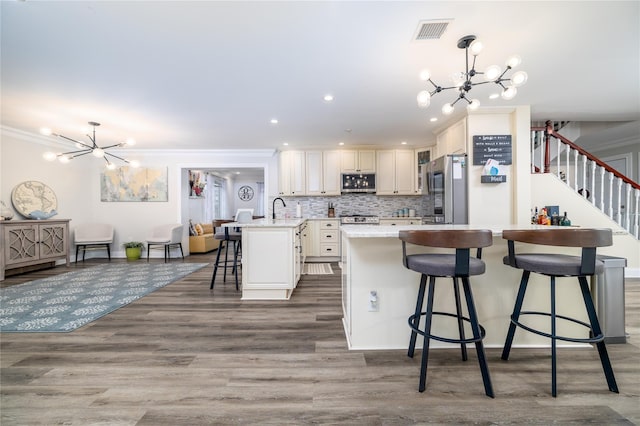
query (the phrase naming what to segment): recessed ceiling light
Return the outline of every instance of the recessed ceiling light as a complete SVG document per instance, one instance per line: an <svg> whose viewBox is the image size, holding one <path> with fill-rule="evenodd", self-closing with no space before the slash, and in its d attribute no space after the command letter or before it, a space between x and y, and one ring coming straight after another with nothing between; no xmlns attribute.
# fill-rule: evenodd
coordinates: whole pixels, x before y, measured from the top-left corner
<svg viewBox="0 0 640 426"><path fill-rule="evenodd" d="M286 142L283 143L284 146L288 146L289 144Z"/></svg>
<svg viewBox="0 0 640 426"><path fill-rule="evenodd" d="M339 142L339 145L342 146L344 145L344 142Z"/></svg>
<svg viewBox="0 0 640 426"><path fill-rule="evenodd" d="M234 173L237 175L241 174L241 172L237 171Z"/></svg>
<svg viewBox="0 0 640 426"><path fill-rule="evenodd" d="M270 123L273 124L278 124L278 119L274 118L270 120Z"/></svg>
<svg viewBox="0 0 640 426"><path fill-rule="evenodd" d="M406 145L408 143L406 141L402 141L401 143L402 145Z"/></svg>
<svg viewBox="0 0 640 426"><path fill-rule="evenodd" d="M323 99L325 100L323 101L330 102L334 100L334 96L331 94L326 94Z"/></svg>
<svg viewBox="0 0 640 426"><path fill-rule="evenodd" d="M500 97L501 96L497 93L494 93L490 95L489 98L490 99L496 99Z"/></svg>
<svg viewBox="0 0 640 426"><path fill-rule="evenodd" d="M438 121L438 118L436 117L432 117L431 119L430 117L430 122L434 122Z"/></svg>

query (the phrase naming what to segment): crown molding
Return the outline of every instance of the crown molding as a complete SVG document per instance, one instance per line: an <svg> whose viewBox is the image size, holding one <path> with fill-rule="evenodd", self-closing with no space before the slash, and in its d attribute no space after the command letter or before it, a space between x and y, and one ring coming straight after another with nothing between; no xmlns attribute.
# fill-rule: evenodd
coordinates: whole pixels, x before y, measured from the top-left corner
<svg viewBox="0 0 640 426"><path fill-rule="evenodd" d="M133 154L163 156L183 156L187 155L192 156L210 156L212 155L224 157L241 156L249 156L261 158L271 158L276 154L277 150L273 149L230 149L226 150L222 149L214 149L208 150L204 149L152 149L126 148L120 149L114 148L109 151L118 154ZM17 129L4 125L0 125L0 129L3 137L9 137L28 142L51 146L53 144L64 146L68 146L68 143L58 139L42 135L38 133L29 132Z"/></svg>

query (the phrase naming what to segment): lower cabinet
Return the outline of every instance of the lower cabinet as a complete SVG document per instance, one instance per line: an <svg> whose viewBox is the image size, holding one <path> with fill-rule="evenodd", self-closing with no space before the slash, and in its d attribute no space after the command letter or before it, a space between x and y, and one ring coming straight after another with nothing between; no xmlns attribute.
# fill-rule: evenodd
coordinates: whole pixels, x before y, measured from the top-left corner
<svg viewBox="0 0 640 426"><path fill-rule="evenodd" d="M306 253L308 257L328 258L333 257L338 258L340 255L340 219L317 219L307 221L308 227L308 232L310 235L308 247L306 249Z"/></svg>
<svg viewBox="0 0 640 426"><path fill-rule="evenodd" d="M244 227L242 231L242 300L288 300L297 285L301 275L303 258L302 251L302 231L304 224L293 227Z"/></svg>
<svg viewBox="0 0 640 426"><path fill-rule="evenodd" d="M1 234L0 235L2 251L0 261L0 280L4 280L6 270L51 263L61 259L66 260L66 266L70 265L69 220L44 220L40 221L30 220L19 220L15 221L0 221Z"/></svg>

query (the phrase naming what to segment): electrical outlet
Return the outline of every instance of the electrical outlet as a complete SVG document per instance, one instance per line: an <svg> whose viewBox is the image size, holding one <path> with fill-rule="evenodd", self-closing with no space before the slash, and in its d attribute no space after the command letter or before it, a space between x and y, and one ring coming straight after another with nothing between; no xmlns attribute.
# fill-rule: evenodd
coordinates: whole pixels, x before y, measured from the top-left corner
<svg viewBox="0 0 640 426"><path fill-rule="evenodd" d="M369 293L368 307L368 311L371 312L378 312L379 310L379 303L377 291L373 290Z"/></svg>

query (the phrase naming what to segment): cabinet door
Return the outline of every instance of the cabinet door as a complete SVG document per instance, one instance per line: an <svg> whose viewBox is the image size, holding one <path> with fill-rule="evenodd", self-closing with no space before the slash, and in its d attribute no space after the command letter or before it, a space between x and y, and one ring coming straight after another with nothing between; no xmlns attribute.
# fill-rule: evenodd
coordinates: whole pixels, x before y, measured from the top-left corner
<svg viewBox="0 0 640 426"><path fill-rule="evenodd" d="M322 195L324 190L323 181L323 151L306 151L306 194L310 196L318 195Z"/></svg>
<svg viewBox="0 0 640 426"><path fill-rule="evenodd" d="M395 150L395 190L397 195L413 195L414 193L415 169L417 168L417 164L414 160L415 158L413 150Z"/></svg>
<svg viewBox="0 0 640 426"><path fill-rule="evenodd" d="M39 253L40 259L58 258L62 255L66 255L67 245L67 227L63 224L39 224Z"/></svg>
<svg viewBox="0 0 640 426"><path fill-rule="evenodd" d="M376 173L376 150L359 150L358 153L358 167L360 172L367 173Z"/></svg>
<svg viewBox="0 0 640 426"><path fill-rule="evenodd" d="M449 144L449 153L454 154L462 154L466 152L466 119L463 119L449 128L449 136L448 140Z"/></svg>
<svg viewBox="0 0 640 426"><path fill-rule="evenodd" d="M290 186L291 178L290 176L291 172L291 151L285 151L280 153L279 158L279 195L291 195L291 184Z"/></svg>
<svg viewBox="0 0 640 426"><path fill-rule="evenodd" d="M307 224L306 230L303 233L303 245L305 252L306 256L319 256L319 221L315 220L307 220L306 224Z"/></svg>
<svg viewBox="0 0 640 426"><path fill-rule="evenodd" d="M291 166L291 181L290 185L291 189L291 195L305 195L305 181L306 177L305 168L305 153L302 151L292 151Z"/></svg>
<svg viewBox="0 0 640 426"><path fill-rule="evenodd" d="M340 151L341 159L341 164L340 168L342 173L356 173L354 172L372 173L376 172L376 150L346 150Z"/></svg>
<svg viewBox="0 0 640 426"><path fill-rule="evenodd" d="M37 225L3 225L4 232L2 236L4 240L5 249L3 254L6 266L27 262L39 259L39 237Z"/></svg>
<svg viewBox="0 0 640 426"><path fill-rule="evenodd" d="M395 195L395 155L394 150L379 150L376 154L376 189L377 195Z"/></svg>
<svg viewBox="0 0 640 426"><path fill-rule="evenodd" d="M323 151L323 195L340 195L340 151Z"/></svg>

